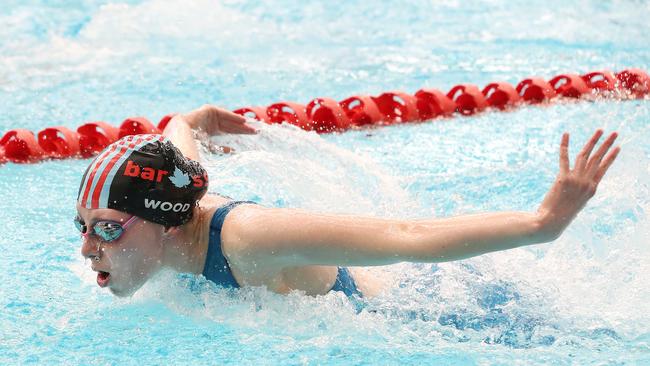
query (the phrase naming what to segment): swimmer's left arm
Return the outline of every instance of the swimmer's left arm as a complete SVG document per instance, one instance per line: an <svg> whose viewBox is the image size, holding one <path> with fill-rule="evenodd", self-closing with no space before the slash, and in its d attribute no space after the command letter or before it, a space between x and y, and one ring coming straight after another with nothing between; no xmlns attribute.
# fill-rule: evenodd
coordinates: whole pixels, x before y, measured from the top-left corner
<svg viewBox="0 0 650 366"><path fill-rule="evenodd" d="M614 132L593 155L592 151L604 131L598 129L577 156L574 170L569 168L568 149L569 135L564 133L560 147L560 171L555 181L536 212L498 212L421 220L391 220L367 217L316 214L298 210L265 208L252 205L246 210L232 212L233 219L227 219L224 228L224 250L243 267L252 263L257 269L263 266L279 268L307 265L343 265L360 266L383 265L406 261L413 262L441 262L463 259L491 252L552 241L560 235L595 193L596 188L620 151L619 146L609 151L617 136Z"/></svg>
<svg viewBox="0 0 650 366"><path fill-rule="evenodd" d="M224 225L224 250L229 254L229 260L238 262L238 268L247 267L251 262L258 271L262 267L286 268L292 266L317 265L369 266L392 264L405 261L430 263L458 260L490 252L504 250L526 245L545 242L551 240L541 234L540 218L537 214L525 212L498 212L437 219L413 220L393 220L369 217L318 214L300 210L267 208L252 206L246 210L232 213L234 220L229 217Z"/></svg>

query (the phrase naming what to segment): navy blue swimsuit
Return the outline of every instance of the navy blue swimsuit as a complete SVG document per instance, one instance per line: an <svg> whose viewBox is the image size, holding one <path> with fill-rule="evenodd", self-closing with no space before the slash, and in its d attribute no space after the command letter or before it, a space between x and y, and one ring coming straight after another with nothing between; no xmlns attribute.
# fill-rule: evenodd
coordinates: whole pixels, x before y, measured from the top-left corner
<svg viewBox="0 0 650 366"><path fill-rule="evenodd" d="M217 209L213 216L210 226L208 249L203 274L208 280L212 281L218 285L228 288L236 288L240 287L233 275L231 271L228 263L222 252L221 243L221 234L222 228L226 215L235 207L240 204L247 203L255 203L248 201L232 201ZM343 267L338 267L338 272L336 280L331 290L334 291L340 291L349 296L358 295L360 298L362 295L358 289L348 269Z"/></svg>

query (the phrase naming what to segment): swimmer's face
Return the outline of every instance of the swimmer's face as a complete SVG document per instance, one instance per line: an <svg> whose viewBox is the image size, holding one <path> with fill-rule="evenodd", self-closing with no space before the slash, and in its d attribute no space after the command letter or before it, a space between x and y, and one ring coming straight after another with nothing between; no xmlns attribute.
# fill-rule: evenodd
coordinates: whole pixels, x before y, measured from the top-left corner
<svg viewBox="0 0 650 366"><path fill-rule="evenodd" d="M163 226L137 217L134 222L128 226L118 239L110 242L103 241L90 229L90 234L82 238L81 252L84 257L90 259L92 268L97 274L97 283L102 287L108 287L111 292L118 296L128 296L132 294L160 269L163 257L163 251L162 238L164 230ZM113 221L124 224L132 215L111 209L87 209L77 205L78 216L89 227L98 221L105 220Z"/></svg>

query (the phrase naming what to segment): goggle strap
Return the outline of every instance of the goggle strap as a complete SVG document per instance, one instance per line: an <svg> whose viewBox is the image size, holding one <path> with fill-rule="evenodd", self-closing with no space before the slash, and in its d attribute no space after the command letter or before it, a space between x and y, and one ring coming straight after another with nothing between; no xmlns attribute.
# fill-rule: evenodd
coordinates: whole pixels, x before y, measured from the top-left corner
<svg viewBox="0 0 650 366"><path fill-rule="evenodd" d="M134 215L126 221L122 226L123 230L124 229L128 228L137 218L138 217Z"/></svg>

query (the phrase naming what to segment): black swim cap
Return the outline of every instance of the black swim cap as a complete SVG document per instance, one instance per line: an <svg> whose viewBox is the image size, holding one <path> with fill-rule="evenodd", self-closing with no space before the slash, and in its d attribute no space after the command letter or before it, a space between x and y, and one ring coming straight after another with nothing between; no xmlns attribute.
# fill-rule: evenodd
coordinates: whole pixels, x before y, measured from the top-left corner
<svg viewBox="0 0 650 366"><path fill-rule="evenodd" d="M88 167L81 182L78 195L78 202L82 207L90 209L109 208L125 212L168 227L182 225L192 218L193 208L207 191L208 185L208 174L199 163L185 157L173 143L161 135L135 135L125 137L110 145L97 156Z"/></svg>

